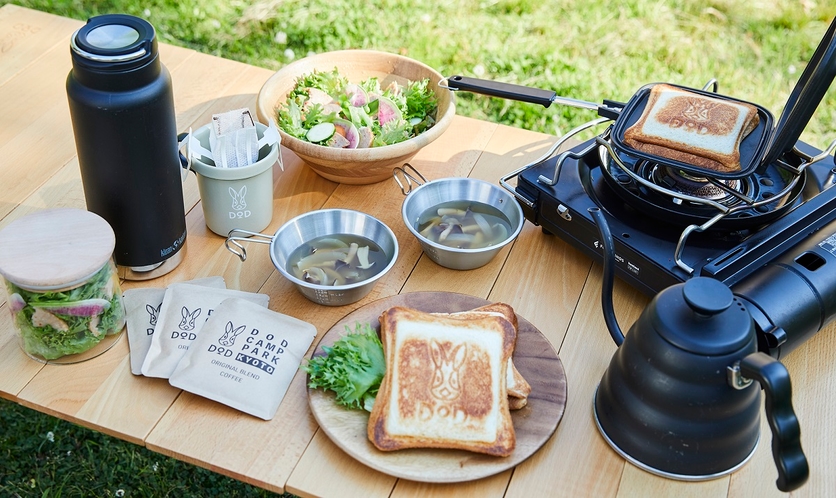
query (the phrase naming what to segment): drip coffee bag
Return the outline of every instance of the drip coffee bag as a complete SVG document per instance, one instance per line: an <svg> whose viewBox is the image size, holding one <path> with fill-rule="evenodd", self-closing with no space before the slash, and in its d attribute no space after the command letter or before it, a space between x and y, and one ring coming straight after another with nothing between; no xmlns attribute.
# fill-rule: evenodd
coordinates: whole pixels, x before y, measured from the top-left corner
<svg viewBox="0 0 836 498"><path fill-rule="evenodd" d="M210 145L216 166L222 168L234 168L247 166L255 163L258 159L259 144L255 122L249 110L245 108L212 115Z"/></svg>
<svg viewBox="0 0 836 498"><path fill-rule="evenodd" d="M235 297L254 302L262 307L266 308L269 302L269 295L226 289L218 289L183 283L170 285L166 290L158 319L149 349L141 369L142 374L149 377L169 378L179 362L189 349L191 343L199 336L202 326L213 313L215 308L226 299Z"/></svg>
<svg viewBox="0 0 836 498"><path fill-rule="evenodd" d="M170 385L216 401L262 419L269 420L273 418L305 354L316 335L316 328L309 323L275 312L245 300L233 298L224 301L217 307L169 379Z"/></svg>
<svg viewBox="0 0 836 498"><path fill-rule="evenodd" d="M131 370L134 375L141 375L141 368L150 346L161 309L166 289L162 288L137 288L127 290L122 294L127 314L127 331L130 353ZM226 287L223 277L219 276L215 276L184 282L190 284L222 289Z"/></svg>

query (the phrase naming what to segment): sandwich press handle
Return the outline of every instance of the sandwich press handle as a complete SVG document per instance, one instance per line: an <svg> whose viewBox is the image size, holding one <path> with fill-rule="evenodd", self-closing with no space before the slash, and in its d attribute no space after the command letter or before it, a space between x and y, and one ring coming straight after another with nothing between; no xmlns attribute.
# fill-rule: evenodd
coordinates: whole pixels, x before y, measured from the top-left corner
<svg viewBox="0 0 836 498"><path fill-rule="evenodd" d="M809 474L809 465L801 447L800 436L800 426L791 402L791 385L789 373L783 364L766 354L759 352L744 357L740 362L740 372L743 377L758 381L765 392L765 411L772 433L772 453L778 471L777 488L782 491L789 492L801 486L807 481Z"/></svg>
<svg viewBox="0 0 836 498"><path fill-rule="evenodd" d="M453 91L466 91L506 99L542 105L547 108L554 102L568 106L598 111L601 106L593 102L584 101L570 98L557 96L554 91L518 85L456 75L447 79L447 88Z"/></svg>
<svg viewBox="0 0 836 498"><path fill-rule="evenodd" d="M772 138L761 164L771 164L785 153L792 150L832 83L836 77L836 18L834 18L792 91L777 124Z"/></svg>

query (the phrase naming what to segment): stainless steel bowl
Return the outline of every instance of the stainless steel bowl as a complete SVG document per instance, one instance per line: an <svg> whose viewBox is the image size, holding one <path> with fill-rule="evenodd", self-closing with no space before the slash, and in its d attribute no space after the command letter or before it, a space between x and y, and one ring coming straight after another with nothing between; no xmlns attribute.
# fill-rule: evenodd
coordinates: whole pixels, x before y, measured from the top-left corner
<svg viewBox="0 0 836 498"><path fill-rule="evenodd" d="M246 250L241 242L270 243L270 256L274 265L283 276L296 285L297 289L307 298L316 303L329 306L341 306L355 302L366 296L372 289L377 281L385 275L394 265L397 259L399 249L396 237L392 230L379 220L365 213L343 209L325 209L305 213L290 220L277 230L273 236L236 229L230 232L226 242L226 248L240 257L242 261L246 261ZM299 279L287 271L287 258L300 246L318 237L338 234L362 236L376 243L386 255L386 265L383 270L369 279L351 284L328 286L310 283Z"/></svg>
<svg viewBox="0 0 836 498"><path fill-rule="evenodd" d="M418 240L426 254L436 263L447 268L459 270L475 269L486 264L506 245L514 240L521 231L524 221L522 209L510 193L496 185L481 180L466 178L447 178L431 181L420 182L412 175L406 174L407 189L398 177L398 173L405 173L402 169L396 168L395 177L406 197L402 207L402 214L405 225ZM453 201L472 201L484 203L501 211L507 218L511 226L510 234L504 241L488 247L476 249L462 249L449 247L432 241L421 235L417 229L419 216L429 209L442 203ZM413 182L421 186L412 188Z"/></svg>

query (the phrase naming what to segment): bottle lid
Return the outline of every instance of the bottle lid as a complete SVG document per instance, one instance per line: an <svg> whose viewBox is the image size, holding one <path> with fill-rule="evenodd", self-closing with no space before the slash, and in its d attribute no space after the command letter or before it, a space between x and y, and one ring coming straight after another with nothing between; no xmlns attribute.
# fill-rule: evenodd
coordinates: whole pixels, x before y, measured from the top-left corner
<svg viewBox="0 0 836 498"><path fill-rule="evenodd" d="M149 58L156 56L156 40L154 27L142 18L121 14L108 14L90 18L85 26L76 31L71 38L70 44L73 55L94 64L104 64L104 67L111 67L115 63L118 67L124 64L131 68L136 63L141 63Z"/></svg>
<svg viewBox="0 0 836 498"><path fill-rule="evenodd" d="M0 275L17 285L32 290L52 290L76 286L84 282L102 268L111 258L115 245L115 235L109 224L100 216L85 210L68 208L44 210L17 219L0 231Z"/></svg>

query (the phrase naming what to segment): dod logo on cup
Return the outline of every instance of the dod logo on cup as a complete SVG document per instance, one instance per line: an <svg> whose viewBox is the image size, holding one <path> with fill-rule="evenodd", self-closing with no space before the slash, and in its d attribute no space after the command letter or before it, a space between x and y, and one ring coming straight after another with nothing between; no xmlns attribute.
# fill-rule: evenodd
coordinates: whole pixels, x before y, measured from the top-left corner
<svg viewBox="0 0 836 498"><path fill-rule="evenodd" d="M251 211L246 209L247 205L246 201L247 187L245 184L238 192L230 186L229 193L232 200L231 207L232 210L229 213L229 219L241 219L248 218L252 215Z"/></svg>

